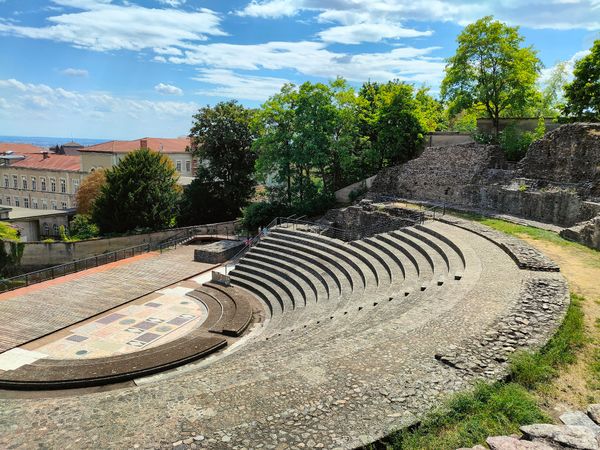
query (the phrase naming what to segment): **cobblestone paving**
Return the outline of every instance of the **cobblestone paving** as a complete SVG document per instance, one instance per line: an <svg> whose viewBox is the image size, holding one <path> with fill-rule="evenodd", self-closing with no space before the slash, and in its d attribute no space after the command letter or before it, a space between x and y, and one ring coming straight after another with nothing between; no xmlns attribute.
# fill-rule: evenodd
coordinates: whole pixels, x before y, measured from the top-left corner
<svg viewBox="0 0 600 450"><path fill-rule="evenodd" d="M132 300L138 297L208 269L213 266L192 261L194 246L183 246L160 254L157 253L120 261L109 268L100 267L38 285L4 294L0 302L0 353Z"/></svg>
<svg viewBox="0 0 600 450"><path fill-rule="evenodd" d="M531 287L542 276L551 287L565 282L557 272L540 273L520 269L506 253L490 241L463 229L436 222L435 229L445 234L462 248L467 266L461 280L453 280L401 298L383 299L353 315L337 315L302 334L284 333L270 340L256 338L237 350L189 371L166 375L158 382L119 390L72 396L29 399L0 399L0 448L150 448L281 449L317 448L346 449L370 442L400 427L410 424L450 393L467 388L480 375L448 364L435 358L454 349L468 348L468 344L504 327L503 317L521 310L520 303L531 300ZM487 367L499 377L498 362L491 360ZM568 302L560 289L552 304ZM521 324L531 337L538 331L527 324ZM543 339L537 339L534 346L543 344ZM544 330L545 338L551 330Z"/></svg>

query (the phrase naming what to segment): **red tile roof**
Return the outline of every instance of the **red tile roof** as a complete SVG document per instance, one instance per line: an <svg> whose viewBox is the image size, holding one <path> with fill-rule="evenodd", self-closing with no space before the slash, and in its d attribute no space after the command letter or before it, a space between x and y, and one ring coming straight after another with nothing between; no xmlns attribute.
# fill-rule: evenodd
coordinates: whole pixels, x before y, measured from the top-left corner
<svg viewBox="0 0 600 450"><path fill-rule="evenodd" d="M157 151L161 151L164 153L184 153L190 144L190 140L188 137L178 138L150 138L149 137L128 141L111 141L90 146L81 149L82 152L124 153L127 153L133 151L142 147L142 141L146 141L146 146L151 149Z"/></svg>
<svg viewBox="0 0 600 450"><path fill-rule="evenodd" d="M29 144L15 143L6 143L2 142L0 145L0 154L8 151L12 151L18 154L26 154L39 153L43 151L47 151L48 150L38 146Z"/></svg>
<svg viewBox="0 0 600 450"><path fill-rule="evenodd" d="M10 167L17 167L39 169L71 171L81 171L81 156L73 156L50 154L45 158L41 155L30 154L24 159L10 164Z"/></svg>

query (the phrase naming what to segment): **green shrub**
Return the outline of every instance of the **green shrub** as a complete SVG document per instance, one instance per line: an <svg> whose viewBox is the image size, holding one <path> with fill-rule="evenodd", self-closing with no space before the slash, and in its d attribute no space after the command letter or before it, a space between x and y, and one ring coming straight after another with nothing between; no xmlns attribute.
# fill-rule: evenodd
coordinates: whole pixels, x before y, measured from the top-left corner
<svg viewBox="0 0 600 450"><path fill-rule="evenodd" d="M291 209L288 207L280 203L268 202L257 202L249 205L243 209L242 227L250 233L255 234L259 227L268 225L274 218L281 216L288 216L292 214Z"/></svg>
<svg viewBox="0 0 600 450"><path fill-rule="evenodd" d="M90 239L99 236L99 230L97 225L91 221L90 215L77 214L71 222L69 227L71 239L77 239L81 240Z"/></svg>

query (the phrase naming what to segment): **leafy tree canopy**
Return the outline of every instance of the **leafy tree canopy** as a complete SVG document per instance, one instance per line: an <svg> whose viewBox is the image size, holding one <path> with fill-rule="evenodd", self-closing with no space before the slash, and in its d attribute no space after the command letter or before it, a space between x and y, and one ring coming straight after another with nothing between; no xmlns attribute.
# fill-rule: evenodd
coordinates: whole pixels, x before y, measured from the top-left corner
<svg viewBox="0 0 600 450"><path fill-rule="evenodd" d="M254 176L255 153L252 149L252 143L255 137L250 125L255 112L233 101L219 103L213 107L209 106L200 109L194 117L194 122L190 132L193 155L202 163L197 167L196 177L191 184L185 189L181 209L183 223L202 223L232 219L238 217L242 207L246 205L249 199L253 195L255 183Z"/></svg>
<svg viewBox="0 0 600 450"><path fill-rule="evenodd" d="M102 185L100 194L93 205L92 212L93 221L98 225L102 233L119 232L125 232L139 228L146 228L155 230L173 226L179 194L176 171L170 159L164 155L146 148L142 148L128 154L113 167L106 170L106 182Z"/></svg>
<svg viewBox="0 0 600 450"><path fill-rule="evenodd" d="M509 110L511 114L517 114L540 95L535 86L542 66L533 47L522 47L524 39L519 33L518 27L511 27L501 22L493 20L493 16L487 16L467 26L457 38L458 46L456 54L449 59L446 68L446 75L442 83L442 96L450 100L453 108L452 115L477 103L481 103L494 124L498 133L498 119Z"/></svg>
<svg viewBox="0 0 600 450"><path fill-rule="evenodd" d="M102 187L106 181L106 176L103 169L99 169L92 172L83 180L76 193L77 211L80 214L86 215L91 214L93 204L99 195Z"/></svg>
<svg viewBox="0 0 600 450"><path fill-rule="evenodd" d="M576 120L593 121L600 121L600 38L594 42L590 53L575 63L574 74L574 81L565 87L565 93L566 103L563 111L565 115Z"/></svg>

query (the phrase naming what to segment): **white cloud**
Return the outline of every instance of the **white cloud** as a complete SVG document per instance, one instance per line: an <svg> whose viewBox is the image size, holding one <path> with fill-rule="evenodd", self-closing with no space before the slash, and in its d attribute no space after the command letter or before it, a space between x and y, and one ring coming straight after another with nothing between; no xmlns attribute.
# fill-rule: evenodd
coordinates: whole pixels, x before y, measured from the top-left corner
<svg viewBox="0 0 600 450"><path fill-rule="evenodd" d="M19 134L27 134L26 123L31 129L28 134L34 133L55 134L57 129L64 129L65 124L69 124L69 130L82 136L106 136L108 129L112 135L107 137L149 135L149 130L158 135L178 135L186 132L192 116L198 109L198 105L193 102L159 101L115 96L105 92L85 92L71 91L58 87L53 87L43 84L26 83L15 79L1 79L0 84L0 95L3 100L0 104L0 112L3 116L3 125Z"/></svg>
<svg viewBox="0 0 600 450"><path fill-rule="evenodd" d="M193 78L194 80L214 86L208 89L204 89L198 92L200 94L210 96L263 101L275 93L279 91L282 86L289 81L283 78L259 76L245 75L238 74L230 70L222 69L199 69L199 76Z"/></svg>
<svg viewBox="0 0 600 450"><path fill-rule="evenodd" d="M453 22L461 24L466 24L486 15L492 15L501 20L533 28L571 29L576 28L595 30L600 29L600 2L596 0L532 0L528 1L512 0L501 0L473 2L466 0L425 0L409 2L404 0L263 0L252 0L237 14L245 16L269 18L292 16L302 11L312 11L317 13L320 21L331 21L345 24L362 22L377 23L385 19L390 22L408 20Z"/></svg>
<svg viewBox="0 0 600 450"><path fill-rule="evenodd" d="M163 83L159 83L153 88L158 92L163 94L172 95L183 95L183 90L175 86Z"/></svg>
<svg viewBox="0 0 600 450"><path fill-rule="evenodd" d="M166 58L170 63L208 66L214 69L243 70L293 70L304 75L334 78L338 75L353 81L363 81L368 79L383 81L396 78L417 83L439 84L445 64L441 58L432 57L431 53L439 49L435 47L420 48L406 47L398 47L388 52L351 54L334 52L327 49L325 43L319 42L301 41L299 42L271 42L263 44L246 45L226 44L209 44L185 51L183 56Z"/></svg>
<svg viewBox="0 0 600 450"><path fill-rule="evenodd" d="M90 73L84 69L68 68L61 71L62 74L67 76L76 77L87 77Z"/></svg>
<svg viewBox="0 0 600 450"><path fill-rule="evenodd" d="M168 5L172 7L177 7L186 3L186 0L157 0L159 1L159 3Z"/></svg>
<svg viewBox="0 0 600 450"><path fill-rule="evenodd" d="M273 0L258 2L260 1L252 0L243 10L238 12L239 15L255 17L272 18L276 18L286 16L292 16L296 14L300 11L302 2L295 0Z"/></svg>
<svg viewBox="0 0 600 450"><path fill-rule="evenodd" d="M429 36L433 33L430 31L420 31L412 29L408 29L397 25L384 23L362 23L357 24L338 26L329 28L317 34L323 41L347 44L358 44L362 42L377 42L387 38L397 39L398 38L409 38L425 36Z"/></svg>
<svg viewBox="0 0 600 450"><path fill-rule="evenodd" d="M207 35L222 36L226 34L219 28L220 19L216 12L206 9L190 12L172 9L147 8L135 5L114 5L111 0L53 0L55 4L75 8L82 11L51 16L47 19L52 25L39 27L18 25L13 23L0 22L0 34L8 34L21 37L50 40L69 43L77 47L100 51L123 50L140 50L148 48L165 48L188 45L195 42L206 40Z"/></svg>
<svg viewBox="0 0 600 450"><path fill-rule="evenodd" d="M569 82L573 79L573 73L576 62L580 59L586 56L590 53L590 49L577 52L570 58L566 62L565 69L568 75ZM557 65L556 65L542 69L540 79L539 81L542 86L547 83L550 76L555 69L556 69Z"/></svg>

